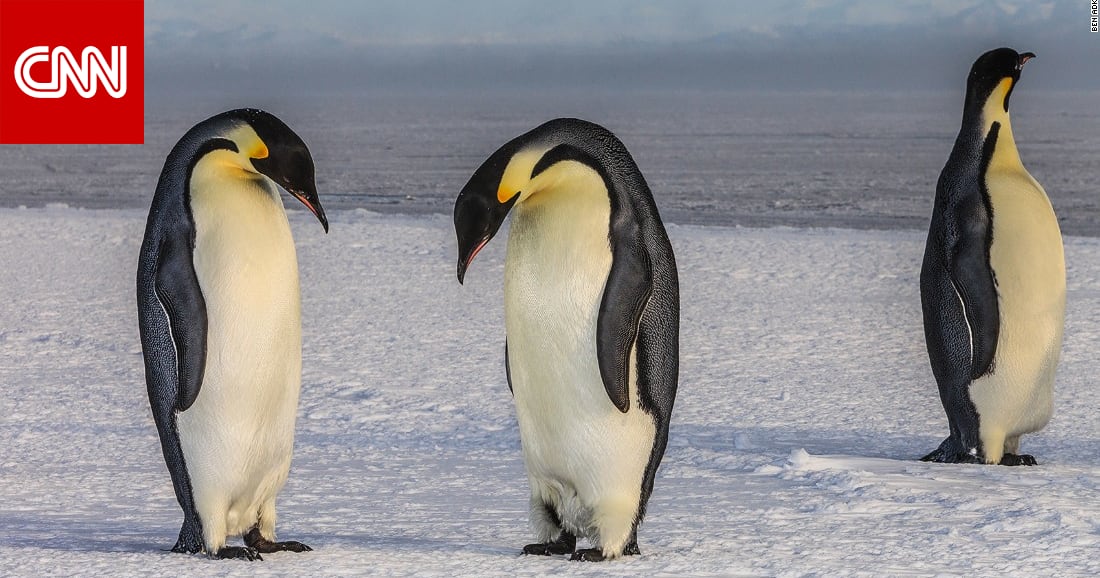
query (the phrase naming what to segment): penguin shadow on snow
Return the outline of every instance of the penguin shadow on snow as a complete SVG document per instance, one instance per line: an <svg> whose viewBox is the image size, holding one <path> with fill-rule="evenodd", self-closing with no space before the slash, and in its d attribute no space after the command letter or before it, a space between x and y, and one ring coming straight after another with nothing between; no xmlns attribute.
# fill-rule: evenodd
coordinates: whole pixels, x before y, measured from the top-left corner
<svg viewBox="0 0 1100 578"><path fill-rule="evenodd" d="M918 449L921 443L930 443L938 438L931 433L918 439L911 435L900 433L868 432L818 428L801 428L786 426L765 427L753 426L743 427L719 425L674 423L670 432L668 455L669 463L677 462L678 454L686 448L745 455L777 455L784 456L793 450L802 449L813 455L841 455L917 462L922 454Z"/></svg>
<svg viewBox="0 0 1100 578"><path fill-rule="evenodd" d="M0 534L6 534L5 546L16 548L31 548L63 552L152 554L170 556L174 559L180 558L163 538L175 531L173 526L150 525L142 526L128 521L106 526L102 520L88 521L59 520L35 515L18 516L6 515L0 523ZM472 543L466 540L450 540L434 538L387 536L376 533L362 533L298 532L294 534L313 546L314 554L324 556L326 552L346 552L360 550L372 550L431 554L446 551L454 552L461 551L491 556L514 555L516 549L498 545ZM277 552L263 555L265 559L270 556L290 556L295 553ZM205 558L204 554L193 554L192 557Z"/></svg>
<svg viewBox="0 0 1100 578"><path fill-rule="evenodd" d="M83 521L29 514L24 516L6 514L0 522L0 535L6 535L5 546L72 552L107 553L157 553L170 554L170 546L160 536L171 534L173 530L166 530L160 526L139 526L129 521L119 522L114 525L105 525L103 520Z"/></svg>
<svg viewBox="0 0 1100 578"><path fill-rule="evenodd" d="M391 553L418 553L435 556L442 552L461 552L489 556L501 556L512 557L517 555L518 548L496 543L479 543L457 537L453 540L438 538L394 535L388 536L375 532L362 533L318 534L314 537L310 535L304 535L315 545L314 552L322 552L327 551L346 552L360 550L374 550Z"/></svg>

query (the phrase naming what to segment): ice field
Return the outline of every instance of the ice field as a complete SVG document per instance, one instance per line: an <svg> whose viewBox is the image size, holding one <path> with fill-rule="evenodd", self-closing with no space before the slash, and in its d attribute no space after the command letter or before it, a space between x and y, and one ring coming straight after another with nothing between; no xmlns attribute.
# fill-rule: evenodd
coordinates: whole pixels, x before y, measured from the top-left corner
<svg viewBox="0 0 1100 578"><path fill-rule="evenodd" d="M169 553L181 520L146 399L134 300L134 273L146 211L63 208L0 209L0 439L0 575L148 576L161 575L679 576L684 575L1100 575L1100 435L1097 344L1100 337L1100 239L1067 236L1068 295L1066 331L1053 420L1043 432L1023 438L1022 451L1036 455L1038 467L943 465L915 461L942 441L948 430L924 349L917 281L924 240L922 231L669 226L681 281L681 379L668 448L639 538L642 556L597 565L517 555L532 536L527 524L527 484L503 366L502 271L505 233L484 250L460 287L455 278L456 245L449 217L384 215L358 210L332 210L330 235L288 198L302 276L304 371L294 462L280 501L278 536L311 544L315 552L266 554L263 562L220 561Z"/></svg>

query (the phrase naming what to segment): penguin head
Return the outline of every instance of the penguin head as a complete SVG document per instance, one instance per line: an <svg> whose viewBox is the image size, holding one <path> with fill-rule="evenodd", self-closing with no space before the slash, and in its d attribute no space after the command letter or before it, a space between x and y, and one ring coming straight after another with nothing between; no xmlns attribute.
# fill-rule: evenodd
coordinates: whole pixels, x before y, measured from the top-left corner
<svg viewBox="0 0 1100 578"><path fill-rule="evenodd" d="M597 141L605 145L618 142L610 132L596 124L576 119L563 118L550 121L508 142L490 156L475 172L456 199L454 219L459 248L458 279L461 284L469 264L477 254L496 234L512 207L518 204L533 204L548 196L538 194L563 184L578 176L595 177L606 181L606 172L602 165L583 143Z"/></svg>
<svg viewBox="0 0 1100 578"><path fill-rule="evenodd" d="M1036 56L1030 52L1019 53L1009 48L998 48L985 53L976 60L971 69L968 79L967 101L971 106L984 107L989 103L1003 107L1003 111L1007 113L1009 106L1009 98L1025 63Z"/></svg>
<svg viewBox="0 0 1100 578"><path fill-rule="evenodd" d="M272 114L256 109L239 109L225 114L236 120L243 121L251 130L236 130L230 138L240 153L246 157L252 170L269 178L305 205L318 219L327 233L329 224L316 192L314 163L309 149L300 137L284 123Z"/></svg>
<svg viewBox="0 0 1100 578"><path fill-rule="evenodd" d="M454 220L458 240L459 256L457 273L459 282L463 282L467 267L477 254L495 235L512 207L518 199L518 195L502 195L497 192L503 190L503 178L514 152L506 145L492 155L477 170L460 193L455 205Z"/></svg>

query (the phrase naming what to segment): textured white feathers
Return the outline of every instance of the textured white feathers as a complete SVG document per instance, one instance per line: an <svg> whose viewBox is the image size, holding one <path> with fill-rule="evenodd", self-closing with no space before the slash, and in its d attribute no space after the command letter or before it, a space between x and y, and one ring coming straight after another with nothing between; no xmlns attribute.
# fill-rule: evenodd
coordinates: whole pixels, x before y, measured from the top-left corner
<svg viewBox="0 0 1100 578"><path fill-rule="evenodd" d="M1007 84L1003 84L991 97L984 110L984 120L987 133L993 122L1000 122L998 138L985 178L992 208L993 219L990 264L994 272L999 299L1000 329L993 373L974 381L970 387L970 395L980 418L980 434L987 463L998 463L1005 451L1017 452L1020 435L1037 431L1046 425L1052 414L1054 377L1060 354L1064 323L1066 280L1062 238L1056 216L1044 190L1022 165L1013 137L1009 116L1002 104Z"/></svg>
<svg viewBox="0 0 1100 578"><path fill-rule="evenodd" d="M206 302L208 318L207 361L202 388L194 405L178 417L180 438L208 551L218 551L228 537L247 531L258 521L265 538L274 539L275 498L286 479L290 467L301 370L300 304L296 252L278 189L267 178L240 168L240 154L219 150L205 156L194 168L191 184L191 205L196 228L194 266Z"/></svg>
<svg viewBox="0 0 1100 578"><path fill-rule="evenodd" d="M611 204L601 177L581 163L562 161L536 178L536 186L527 188L516 207L509 240L505 272L505 312L512 383L525 461L531 486L532 520L539 541L554 539L559 531L543 511L542 502L553 504L567 530L590 540L610 557L619 556L628 541L640 498L641 482L655 436L654 420L637 407L638 396L631 357L631 410L625 414L618 411L608 397L601 380L596 352L596 325L599 307L612 259L608 237Z"/></svg>

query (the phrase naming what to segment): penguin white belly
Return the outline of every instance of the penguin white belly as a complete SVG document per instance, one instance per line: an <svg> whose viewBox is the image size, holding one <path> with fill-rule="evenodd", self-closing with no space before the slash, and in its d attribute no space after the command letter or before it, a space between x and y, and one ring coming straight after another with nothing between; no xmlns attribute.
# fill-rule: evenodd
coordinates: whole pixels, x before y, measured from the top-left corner
<svg viewBox="0 0 1100 578"><path fill-rule="evenodd" d="M631 355L630 411L621 414L607 396L599 371L596 343L596 325L600 303L612 260L609 241L609 201L606 194L567 191L562 188L542 193L547 199L533 198L517 206L510 233L505 271L505 311L511 378L523 451L532 491L532 520L540 540L554 539L553 528L539 527L538 503L554 504L564 528L618 554L627 541L639 502L642 480L657 431L652 418L637 407L638 393Z"/></svg>
<svg viewBox="0 0 1100 578"><path fill-rule="evenodd" d="M193 261L206 304L208 319L206 368L201 390L193 406L177 416L181 444L207 542L219 548L227 535L237 535L253 527L262 511L265 525L274 528L274 498L286 480L291 459L301 368L300 307L297 262L292 236L279 194L269 181L242 172L239 178L224 178L224 168L204 167L202 160L193 172L191 205L197 232Z"/></svg>
<svg viewBox="0 0 1100 578"><path fill-rule="evenodd" d="M990 170L986 176L993 216L992 243L990 249L990 263L993 270L999 299L1000 327L992 374L974 381L970 387L970 396L979 415L982 442L988 462L998 462L1007 439L1009 451L1015 452L1019 435L1036 431L1045 426L1051 417L1054 376L1060 353L1064 322L1065 290L1065 270L1062 239L1055 214L1043 189L1021 166L1016 170Z"/></svg>

